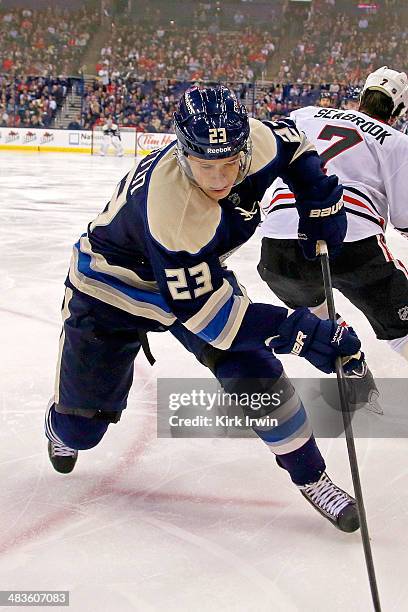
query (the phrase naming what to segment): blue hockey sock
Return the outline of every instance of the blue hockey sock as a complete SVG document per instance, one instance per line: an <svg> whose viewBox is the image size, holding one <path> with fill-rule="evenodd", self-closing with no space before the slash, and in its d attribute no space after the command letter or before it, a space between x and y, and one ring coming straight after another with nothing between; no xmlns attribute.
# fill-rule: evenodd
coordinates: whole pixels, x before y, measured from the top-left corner
<svg viewBox="0 0 408 612"><path fill-rule="evenodd" d="M297 486L301 486L315 482L317 482L326 468L325 462L317 446L314 436L312 435L304 445L294 451L281 455L276 455L276 460L279 466L288 471L292 480Z"/></svg>

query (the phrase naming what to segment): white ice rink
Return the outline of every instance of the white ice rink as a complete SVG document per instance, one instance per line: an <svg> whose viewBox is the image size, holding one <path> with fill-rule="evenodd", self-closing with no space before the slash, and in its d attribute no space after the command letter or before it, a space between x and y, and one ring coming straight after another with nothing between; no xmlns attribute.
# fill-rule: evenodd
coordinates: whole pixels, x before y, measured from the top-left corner
<svg viewBox="0 0 408 612"><path fill-rule="evenodd" d="M59 332L63 284L73 244L110 197L115 185L132 165L132 160L56 154L0 153L1 218L0 293L1 346L0 467L0 590L70 590L70 610L108 612L151 611L364 612L372 609L360 536L360 532L343 535L317 514L303 499L260 440L188 440L156 438L155 403L156 377L207 377L207 371L168 334L150 334L151 349L158 361L152 369L142 353L138 358L133 389L126 412L95 449L81 453L73 474L65 476L55 472L49 464L43 432L43 412L52 391ZM408 541L406 528L408 517L408 440L360 439L356 441L372 546L384 612L408 610ZM362 314L336 294L338 308L357 329L376 377L408 377L408 367L385 344L378 342ZM229 260L253 300L278 302L256 275L260 240L254 239ZM350 491L351 480L344 439L322 440L320 444L332 478ZM298 357L284 359L288 375L318 377L318 372ZM391 230L388 240L392 251L408 264L408 242Z"/></svg>

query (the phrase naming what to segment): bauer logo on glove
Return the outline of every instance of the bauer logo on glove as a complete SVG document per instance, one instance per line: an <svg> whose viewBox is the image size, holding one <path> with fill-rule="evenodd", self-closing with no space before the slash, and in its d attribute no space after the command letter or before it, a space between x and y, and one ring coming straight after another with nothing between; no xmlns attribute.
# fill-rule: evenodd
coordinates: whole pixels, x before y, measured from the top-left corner
<svg viewBox="0 0 408 612"><path fill-rule="evenodd" d="M299 356L304 346L304 341L307 337L308 336L301 331L299 331L297 335L295 343L292 348L291 353Z"/></svg>
<svg viewBox="0 0 408 612"><path fill-rule="evenodd" d="M315 259L319 254L317 243L321 240L326 241L330 257L334 257L339 254L347 229L347 219L342 196L342 186L338 184L338 179L334 176L326 177L326 183L322 184L320 189L313 189L306 193L296 195L296 206L299 214L298 231L299 243L306 259Z"/></svg>
<svg viewBox="0 0 408 612"><path fill-rule="evenodd" d="M329 320L321 320L313 314L306 308L298 308L279 326L278 334L267 341L268 346L278 354L293 354L303 357L320 370L326 373L331 373L335 371L335 361L337 357L342 356L345 372L359 366L364 360L364 353L360 352L361 343L353 329L343 327Z"/></svg>
<svg viewBox="0 0 408 612"><path fill-rule="evenodd" d="M309 217L324 217L332 215L335 215L343 206L343 200L341 199L335 204L330 207L325 208L321 209L312 209L309 214Z"/></svg>

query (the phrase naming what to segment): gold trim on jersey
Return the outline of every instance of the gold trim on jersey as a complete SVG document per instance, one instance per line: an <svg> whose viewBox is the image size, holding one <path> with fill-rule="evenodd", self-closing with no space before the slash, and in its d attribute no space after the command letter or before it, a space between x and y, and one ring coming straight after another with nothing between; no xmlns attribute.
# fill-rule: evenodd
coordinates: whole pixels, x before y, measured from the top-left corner
<svg viewBox="0 0 408 612"><path fill-rule="evenodd" d="M174 252L186 251L191 254L196 254L213 239L220 222L222 212L218 202L210 198L182 172L174 154L174 148L170 148L168 152L160 159L152 171L147 198L147 215L150 232L154 239L169 251ZM269 127L258 120L250 118L250 137L252 141L252 159L248 176L255 174L264 168L276 157L277 151L276 137ZM308 151L316 150L307 140L302 132L298 148L291 161Z"/></svg>
<svg viewBox="0 0 408 612"><path fill-rule="evenodd" d="M251 301L246 297L234 295L234 303L231 310L226 324L223 330L216 339L210 342L211 345L221 350L228 350L231 346L238 332L247 309Z"/></svg>
<svg viewBox="0 0 408 612"><path fill-rule="evenodd" d="M272 161L276 157L277 149L276 139L270 128L257 119L251 118L249 119L250 127L250 136L252 143L252 158L248 176L250 176L260 171Z"/></svg>
<svg viewBox="0 0 408 612"><path fill-rule="evenodd" d="M305 134L305 133L300 130L299 130L301 137L301 142L297 150L292 158L290 163L291 163L301 156L303 154L310 151L313 152L317 152L315 147L307 138Z"/></svg>
<svg viewBox="0 0 408 612"><path fill-rule="evenodd" d="M147 198L147 215L150 232L154 239L169 251L176 252L185 251L191 254L196 254L211 241L215 234L221 219L221 208L218 203L210 198L197 186L192 183L180 168L174 153L174 148L171 148L158 162L151 174Z"/></svg>
<svg viewBox="0 0 408 612"><path fill-rule="evenodd" d="M55 381L54 388L54 401L57 405L59 402L59 394L60 376L62 357L63 350L65 339L65 329L64 324L71 314L69 308L69 303L73 296L73 292L71 288L67 287L65 293L63 305L61 313L63 326L59 341L59 349L57 361Z"/></svg>
<svg viewBox="0 0 408 612"><path fill-rule="evenodd" d="M211 295L202 308L194 315L184 323L184 326L193 333L197 334L205 328L230 298L233 293L233 289L226 279L224 279L223 283L219 289L213 293Z"/></svg>
<svg viewBox="0 0 408 612"><path fill-rule="evenodd" d="M69 274L69 278L72 284L80 291L90 296L136 316L144 317L158 321L164 325L168 326L176 321L176 317L171 313L165 311L161 308L150 302L141 301L134 299L115 288L107 284L84 275L78 270L78 250L74 247Z"/></svg>
<svg viewBox="0 0 408 612"><path fill-rule="evenodd" d="M109 225L114 218L120 211L127 201L128 190L138 167L137 164L130 170L127 176L126 183L119 196L118 195L121 183L118 184L110 201L107 210L99 214L96 218L90 225L90 231L94 231L95 227Z"/></svg>
<svg viewBox="0 0 408 612"><path fill-rule="evenodd" d="M270 128L264 123L251 117L250 121L253 150L252 161L249 176L259 171L274 159L277 153L276 136ZM295 129L282 127L277 129L277 134L281 134L284 141L289 142L298 143L298 147L291 160L291 163L306 152L311 151L317 152L315 146L309 141L304 133L299 129L299 136Z"/></svg>
<svg viewBox="0 0 408 612"><path fill-rule="evenodd" d="M102 254L96 253L92 250L92 246L87 236L82 236L80 240L80 248L81 252L90 256L91 260L90 266L92 270L112 276L133 287L155 293L160 293L157 282L144 280L135 272L130 269L108 263Z"/></svg>

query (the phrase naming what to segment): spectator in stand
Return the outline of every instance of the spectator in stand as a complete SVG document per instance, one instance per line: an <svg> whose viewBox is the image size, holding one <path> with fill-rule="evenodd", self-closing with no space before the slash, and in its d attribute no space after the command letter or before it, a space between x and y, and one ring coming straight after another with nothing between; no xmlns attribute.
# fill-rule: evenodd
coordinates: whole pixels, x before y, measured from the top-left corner
<svg viewBox="0 0 408 612"><path fill-rule="evenodd" d="M251 80L265 68L266 62L275 50L276 35L272 35L269 30L251 25L239 30L219 33L208 29L201 30L200 17L194 27L176 27L170 24L162 25L158 28L148 23L129 24L128 22L120 24L115 23L110 37L100 52L100 59L95 67L103 84L107 85L108 78L113 80L117 77L132 77L142 81L172 78L179 80L203 79L216 81L220 79L241 80ZM220 10L215 6L214 19L219 21Z"/></svg>
<svg viewBox="0 0 408 612"><path fill-rule="evenodd" d="M16 9L5 11L0 9L0 71L9 74L23 73L33 75L41 75L71 73L79 66L80 60L93 32L99 24L99 17L98 12L90 8L85 8L75 11L50 7L46 10Z"/></svg>
<svg viewBox="0 0 408 612"><path fill-rule="evenodd" d="M7 125L17 127L20 122L25 110L30 109L30 114L38 117L38 124L46 127L50 127L56 115L58 110L62 105L68 90L69 84L68 80L63 78L37 77L26 77L18 76L4 75L0 77L0 104L5 107L8 115Z"/></svg>
<svg viewBox="0 0 408 612"><path fill-rule="evenodd" d="M380 65L395 65L404 66L408 51L407 20L401 17L406 13L406 3L399 0L392 11L379 4L379 9L371 14L358 15L352 8L346 10L323 0L314 0L309 12L309 16L304 25L303 32L299 32L298 41L289 58L282 62L277 78L282 81L295 81L299 78L303 81L318 83L338 83L354 85L362 85L367 75ZM287 19L295 19L292 7L287 13Z"/></svg>
<svg viewBox="0 0 408 612"><path fill-rule="evenodd" d="M82 129L81 120L81 116L79 115L77 115L68 125L67 129L72 130L80 130Z"/></svg>
<svg viewBox="0 0 408 612"><path fill-rule="evenodd" d="M264 71L267 62L274 53L278 37L273 25L278 19L267 20L268 29L252 24L245 6L238 8L223 6L215 0L196 3L193 29L166 21L159 9L148 5L138 16L138 23L114 22L109 36L101 49L97 69L99 77L92 85L78 87L77 93L83 94L83 114L77 120L86 130L111 115L123 126L134 126L140 131L171 132L175 102L186 88L194 82L221 80L235 89L239 99L248 104L250 112L259 118L272 119L287 115L295 108L318 103L321 89L330 92L330 106L340 106L349 86L358 84L380 62L403 66L402 58L408 55L408 33L396 10L402 1L396 0L391 11L367 16L367 28L359 26L358 17L337 7L334 1L315 0L308 10L308 17L293 52L280 64L278 83L261 89L253 100L253 79ZM0 79L0 125L15 126L52 125L68 91L68 79L42 76L24 78L19 71L46 74L50 72L57 74L82 54L99 19L98 14L91 10L71 11L50 8L44 12L30 9L0 11L0 65L5 73ZM285 17L287 28L296 20L296 32L305 8L288 5ZM237 28L219 33L218 28ZM279 9L273 8L281 25Z"/></svg>

